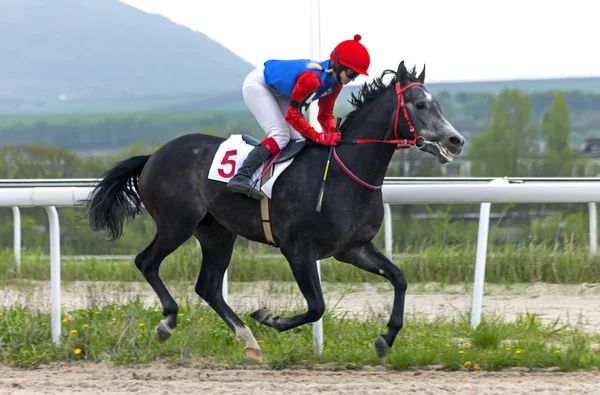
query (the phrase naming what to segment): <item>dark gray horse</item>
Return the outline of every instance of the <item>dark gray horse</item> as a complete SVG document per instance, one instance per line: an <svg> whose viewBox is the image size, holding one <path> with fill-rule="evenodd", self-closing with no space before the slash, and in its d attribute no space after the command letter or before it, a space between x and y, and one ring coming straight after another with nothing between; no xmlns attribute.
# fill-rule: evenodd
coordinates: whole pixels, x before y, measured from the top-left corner
<svg viewBox="0 0 600 395"><path fill-rule="evenodd" d="M387 332L377 338L374 345L377 356L382 359L388 352L402 326L407 285L404 273L371 243L383 221L382 183L395 149L408 144L436 156L442 164L450 161L463 150L464 139L443 116L439 103L424 87L425 69L417 77L414 68L409 72L401 61L397 72L387 71L364 86L350 99L354 109L341 126L342 140L335 149L306 142L306 146L274 184L270 213L274 242L287 260L308 306L306 313L290 317L275 316L266 308L252 312L251 317L262 324L284 331L319 320L324 313L325 307L316 264L317 260L331 257L388 279L394 287L394 302ZM153 240L135 259L135 264L159 297L165 318L155 327L159 342L165 342L177 326L178 306L159 276L159 266L164 259L192 236L196 237L202 248L202 264L195 290L226 323L245 346L244 352L251 360L262 361L262 352L251 331L222 298L223 276L229 264L237 235L262 243L267 243L260 214L260 201L227 191L225 183L207 179L213 157L224 138L200 134L192 134L173 139L150 156L136 156L121 162L105 174L87 202L91 225L94 230L108 230L114 240L121 236L124 219L140 214L142 204L156 222L157 230ZM330 164L321 211L315 209L322 183L325 165L332 152L334 160ZM382 81L386 74L393 74L388 85Z"/></svg>

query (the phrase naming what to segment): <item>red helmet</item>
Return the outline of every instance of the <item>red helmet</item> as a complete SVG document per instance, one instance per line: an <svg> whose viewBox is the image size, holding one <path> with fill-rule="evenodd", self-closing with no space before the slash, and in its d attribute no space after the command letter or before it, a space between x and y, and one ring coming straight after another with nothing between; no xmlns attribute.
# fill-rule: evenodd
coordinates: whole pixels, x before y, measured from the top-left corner
<svg viewBox="0 0 600 395"><path fill-rule="evenodd" d="M330 58L332 60L338 65L338 63L352 69L358 73L366 76L370 75L367 72L370 62L370 56L367 50L363 45L359 43L361 36L356 34L353 40L346 40L338 44L331 53Z"/></svg>

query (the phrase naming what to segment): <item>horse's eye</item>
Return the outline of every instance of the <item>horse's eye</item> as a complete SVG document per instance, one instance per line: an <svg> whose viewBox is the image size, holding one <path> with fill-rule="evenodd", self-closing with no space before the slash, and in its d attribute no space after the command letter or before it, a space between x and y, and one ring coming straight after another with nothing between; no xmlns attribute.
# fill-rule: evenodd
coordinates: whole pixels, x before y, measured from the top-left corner
<svg viewBox="0 0 600 395"><path fill-rule="evenodd" d="M421 102L417 102L416 104L416 108L420 110L422 110L426 108L426 103L422 101Z"/></svg>

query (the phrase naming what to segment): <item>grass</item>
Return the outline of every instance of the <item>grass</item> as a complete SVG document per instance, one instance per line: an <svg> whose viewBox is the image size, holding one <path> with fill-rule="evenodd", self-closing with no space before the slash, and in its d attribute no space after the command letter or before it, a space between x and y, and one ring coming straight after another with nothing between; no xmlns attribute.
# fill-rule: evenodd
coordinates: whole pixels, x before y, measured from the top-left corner
<svg viewBox="0 0 600 395"><path fill-rule="evenodd" d="M373 341L386 330L387 316L371 314L365 320L335 313L335 308L324 315L324 352L320 355L314 354L311 325L307 325L284 333L258 325L245 314L239 315L251 328L263 350L266 366L273 369L326 367L336 369L354 369L373 366L384 366L391 369L408 369L435 366L453 370L498 370L511 367L538 368L556 368L566 370L600 368L600 335L589 334L578 327L544 323L532 314L520 315L514 322L486 316L476 331L471 328L467 312L457 318L443 317L429 319L407 313L405 325L389 355L381 362L373 352ZM155 325L163 318L160 310L135 300L126 304L63 311L61 347L55 347L51 340L50 311L38 305L14 305L0 310L0 364L29 368L53 362L78 361L103 362L124 365L164 362L249 368L255 366L243 357L242 348L231 331L215 313L193 297L193 285L200 269L201 255L195 243L188 243L166 259L160 274L166 281L184 284L188 298L178 299L181 314L176 332L165 344L157 344L153 333ZM523 243L516 246L489 246L486 282L510 286L535 282L550 282L566 284L600 282L600 262L596 259L589 260L587 248L568 243L552 247ZM462 245L456 247L415 249L395 261L404 271L411 287L419 287L419 283L472 284L476 246ZM228 273L233 285L257 281L294 282L286 261L273 249L261 246L250 248L237 247ZM66 289L71 281L116 282L124 289L132 289L131 282L146 283L132 262L94 259L78 260L63 259L62 278ZM45 252L23 251L21 273L14 271L14 258L11 251L0 251L0 284L5 287L28 287L30 280L46 282L50 277L50 264ZM383 287L388 286L386 280L329 258L322 262L322 277L327 286L348 290L367 282ZM293 306L274 313L282 315L296 314ZM88 291L82 291L82 297L88 297L87 307L97 299L89 299Z"/></svg>
<svg viewBox="0 0 600 395"><path fill-rule="evenodd" d="M588 259L588 248L570 243L552 246L529 243L522 243L517 245L489 246L485 280L489 283L506 284L539 282L569 284L600 282L600 258ZM393 262L402 268L409 283L439 282L445 284L455 284L473 281L476 246L467 244L453 246L421 248L408 251L406 256L395 257ZM264 246L245 248L238 246L234 252L228 274L230 281L239 282L268 281L294 281L292 273L287 263L278 250ZM131 260L104 260L92 258L80 260L62 258L62 281L145 281ZM22 256L21 273L16 273L14 266L14 258L10 250L0 251L0 284L20 279L45 281L50 279L50 267L47 252L23 251ZM200 269L201 251L194 243L188 243L166 258L161 267L160 274L165 281L196 281ZM332 259L326 259L321 262L322 279L327 282L349 284L365 282L374 283L387 282L383 278Z"/></svg>
<svg viewBox="0 0 600 395"><path fill-rule="evenodd" d="M510 367L544 368L555 367L564 370L600 368L600 359L597 344L600 340L600 336L587 334L573 327L542 324L534 315L522 315L510 323L498 319L484 320L477 330L471 329L467 316L429 320L407 316L405 325L388 356L382 362L376 358L371 345L377 336L385 331L386 320L375 316L362 320L327 313L324 318L324 349L321 355L314 354L311 326L307 325L284 333L257 324L245 315L240 316L250 327L262 348L266 366L274 369L323 366L336 369L352 369L381 365L393 369L419 368L434 365L453 370L464 369L497 370ZM58 361L78 361L105 362L121 365L143 364L155 361L199 364L206 366L250 367L255 366L243 356L242 347L230 330L212 310L200 304L181 305L178 329L164 345L156 342L153 331L162 316L158 309L150 308L137 301L122 305L111 305L100 308L74 310L63 316L61 346L55 347L51 341L50 313L18 306L0 310L0 364L29 368ZM295 312L278 312L287 315Z"/></svg>

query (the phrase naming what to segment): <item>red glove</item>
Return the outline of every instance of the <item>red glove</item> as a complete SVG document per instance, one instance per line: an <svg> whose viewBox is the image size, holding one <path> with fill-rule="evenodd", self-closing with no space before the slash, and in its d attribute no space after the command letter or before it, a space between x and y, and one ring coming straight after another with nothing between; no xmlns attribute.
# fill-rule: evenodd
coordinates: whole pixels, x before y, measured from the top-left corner
<svg viewBox="0 0 600 395"><path fill-rule="evenodd" d="M318 133L315 140L314 141L319 144L326 146L336 146L338 141L340 141L341 137L341 133L335 132L331 132L333 133Z"/></svg>

